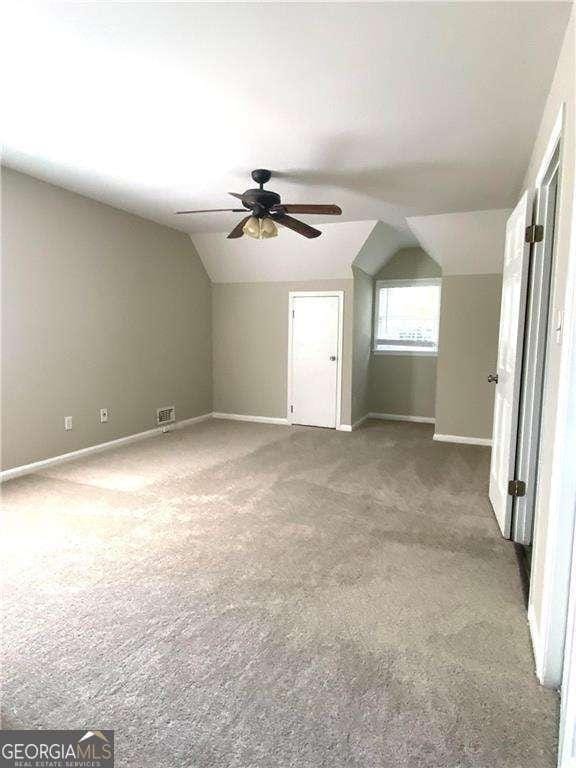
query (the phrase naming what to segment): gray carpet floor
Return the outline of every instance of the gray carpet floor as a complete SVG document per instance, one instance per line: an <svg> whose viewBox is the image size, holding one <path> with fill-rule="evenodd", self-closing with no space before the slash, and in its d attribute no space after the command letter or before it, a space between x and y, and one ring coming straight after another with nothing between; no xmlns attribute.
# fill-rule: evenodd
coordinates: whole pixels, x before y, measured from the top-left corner
<svg viewBox="0 0 576 768"><path fill-rule="evenodd" d="M309 428L211 421L11 481L4 486L4 655L3 728L115 728L117 766L143 768L551 768L555 765L558 695L537 685L513 546L500 538L487 498L489 449L434 443L429 425L371 421L353 434Z"/></svg>

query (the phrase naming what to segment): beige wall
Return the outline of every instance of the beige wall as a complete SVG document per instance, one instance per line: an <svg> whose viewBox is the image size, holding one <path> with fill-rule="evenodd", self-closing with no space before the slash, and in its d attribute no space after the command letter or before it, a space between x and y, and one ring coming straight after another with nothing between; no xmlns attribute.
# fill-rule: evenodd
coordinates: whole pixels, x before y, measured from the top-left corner
<svg viewBox="0 0 576 768"><path fill-rule="evenodd" d="M372 331L373 313L374 279L357 267L353 267L354 282L353 351L352 366L352 420L353 424L370 412L369 398L370 394L370 372L372 348Z"/></svg>
<svg viewBox="0 0 576 768"><path fill-rule="evenodd" d="M3 276L2 333L3 356L2 377L2 467L6 469L83 448L154 427L156 407L174 404L178 420L211 412L211 348L210 283L188 236L15 172L2 169L2 225ZM110 422L99 424L99 408L110 408ZM66 432L62 424L66 415L74 416L74 430Z"/></svg>
<svg viewBox="0 0 576 768"><path fill-rule="evenodd" d="M491 438L494 391L485 378L496 367L501 286L501 274L455 274L440 270L439 264L420 249L407 249L400 252L377 276L382 279L397 279L405 277L442 277L442 287L438 358L417 357L399 360L389 356L374 356L372 367L371 411L436 417L436 434L487 439ZM491 261L498 261L499 257L487 254ZM470 265L464 260L467 270Z"/></svg>
<svg viewBox="0 0 576 768"><path fill-rule="evenodd" d="M436 392L436 434L483 438L490 438L492 433L494 389L487 381L487 375L496 369L502 275L443 275Z"/></svg>
<svg viewBox="0 0 576 768"><path fill-rule="evenodd" d="M218 412L281 418L286 418L287 402L288 306L289 291L341 290L345 292L343 327L343 366L341 423L351 424L352 333L353 321L353 279L297 282L213 284L213 343L214 411Z"/></svg>
<svg viewBox="0 0 576 768"><path fill-rule="evenodd" d="M435 418L436 369L436 357L431 356L399 355L383 355L373 354L370 381L370 412L388 414L405 415L428 418Z"/></svg>
<svg viewBox="0 0 576 768"><path fill-rule="evenodd" d="M560 425L556 419L564 420L564 414L557 414L560 388L568 382L569 351L565 346L557 344L553 335L547 348L546 371L546 386L543 403L542 430L536 509L530 597L536 628L542 643L547 646L550 658L555 657L545 672L545 682L555 685L559 682L563 633L557 631L549 634L548 618L543 611L543 594L548 594L552 614L557 624L562 624L561 614L565 607L567 583L567 572L559 565L569 561L570 536L566 536L549 548L548 536L552 517L557 521L566 513L561 502L560 479L553 485L553 467L558 464L555 454L555 438ZM573 10L523 187L533 189L561 103L565 105L564 128L561 153L561 186L555 242L552 294L552 318L559 309L565 311L575 300L575 296L567 296L571 241L576 235L573 229L573 217L576 121L575 114L575 11ZM571 445L558 445L560 455L573 450Z"/></svg>
<svg viewBox="0 0 576 768"><path fill-rule="evenodd" d="M405 355L373 354L370 371L369 412L433 418L435 411L436 374L436 357L429 356ZM395 279L420 279L441 276L441 271L437 263L421 248L405 248L398 251L376 275L376 280Z"/></svg>

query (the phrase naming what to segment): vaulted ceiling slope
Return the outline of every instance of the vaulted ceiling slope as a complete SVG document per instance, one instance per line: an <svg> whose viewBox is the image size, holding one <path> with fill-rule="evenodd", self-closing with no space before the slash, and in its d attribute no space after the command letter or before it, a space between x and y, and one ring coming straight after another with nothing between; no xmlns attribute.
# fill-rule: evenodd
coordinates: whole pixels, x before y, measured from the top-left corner
<svg viewBox="0 0 576 768"><path fill-rule="evenodd" d="M417 238L394 228L382 222L377 222L370 234L353 260L353 265L360 268L368 274L374 275L402 248L418 244Z"/></svg>
<svg viewBox="0 0 576 768"><path fill-rule="evenodd" d="M278 171L270 186L287 202L334 202L343 206L343 221L380 221L406 233L406 217L454 211L509 207L518 193L555 65L571 4L559 2L223 3L60 3L42 4L11 3L3 14L2 70L11 74L3 83L4 162L21 171L190 233L230 231L238 219L233 213L175 217L176 209L227 207L234 201L226 193L250 187L249 170L261 166Z"/></svg>
<svg viewBox="0 0 576 768"><path fill-rule="evenodd" d="M504 252L506 222L511 213L510 209L477 211L408 218L409 224L424 249L441 266L443 275L468 274L494 274L502 272Z"/></svg>
<svg viewBox="0 0 576 768"><path fill-rule="evenodd" d="M352 277L352 263L366 242L377 223L373 221L322 224L322 237L309 240L281 227L276 238L262 241L247 237L228 240L224 233L199 233L191 235L194 245L212 282L221 283L301 281L321 279L346 279Z"/></svg>

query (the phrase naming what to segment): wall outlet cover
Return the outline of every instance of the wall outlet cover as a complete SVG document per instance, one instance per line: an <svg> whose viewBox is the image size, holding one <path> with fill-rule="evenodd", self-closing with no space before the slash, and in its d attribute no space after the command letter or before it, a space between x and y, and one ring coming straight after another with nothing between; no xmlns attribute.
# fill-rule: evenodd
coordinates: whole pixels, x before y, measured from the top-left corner
<svg viewBox="0 0 576 768"><path fill-rule="evenodd" d="M64 428L67 432L68 431L73 429L73 417L71 416L66 416L64 419Z"/></svg>

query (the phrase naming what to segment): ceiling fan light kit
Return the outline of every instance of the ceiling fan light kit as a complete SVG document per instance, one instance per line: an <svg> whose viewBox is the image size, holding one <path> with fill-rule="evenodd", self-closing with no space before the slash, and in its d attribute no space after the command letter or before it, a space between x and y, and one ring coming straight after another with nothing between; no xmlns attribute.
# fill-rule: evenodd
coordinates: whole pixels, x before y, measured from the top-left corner
<svg viewBox="0 0 576 768"><path fill-rule="evenodd" d="M251 174L253 180L259 184L259 188L249 189L242 193L229 193L241 201L244 208L228 209L215 209L192 211L177 211L178 214L204 213L225 211L230 212L240 212L249 211L250 215L241 220L228 235L228 239L240 238L245 234L256 239L268 239L278 235L277 224L283 226L311 239L320 236L322 232L287 214L292 213L315 214L328 215L340 215L342 212L339 206L332 204L283 204L278 193L263 188L265 183L269 181L272 175L271 171L264 169L255 169Z"/></svg>
<svg viewBox="0 0 576 768"><path fill-rule="evenodd" d="M274 221L269 217L258 218L252 215L243 226L243 233L256 239L266 239L278 236L278 230Z"/></svg>

